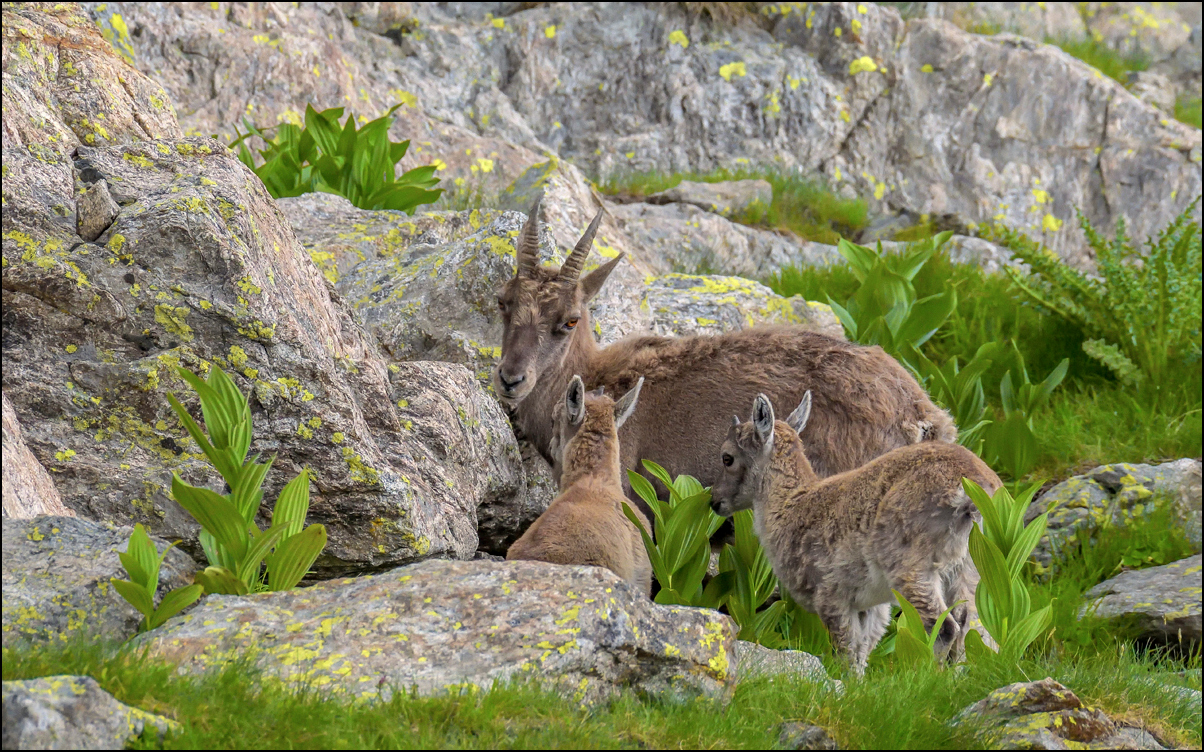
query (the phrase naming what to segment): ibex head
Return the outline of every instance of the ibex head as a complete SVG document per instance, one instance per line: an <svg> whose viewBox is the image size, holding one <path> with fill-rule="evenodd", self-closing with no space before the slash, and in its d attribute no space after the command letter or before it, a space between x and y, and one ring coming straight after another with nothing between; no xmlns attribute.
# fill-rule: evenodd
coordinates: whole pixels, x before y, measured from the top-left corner
<svg viewBox="0 0 1204 752"><path fill-rule="evenodd" d="M517 404L531 393L541 375L551 367L563 362L573 342L580 338L593 336L589 324L588 301L594 297L621 258L623 253L581 278L581 271L588 256L602 215L600 210L561 268L545 267L538 263L538 239L540 195L536 199L518 238L515 274L498 293L498 306L503 318L502 357L493 374L493 384L498 397L509 404Z"/></svg>
<svg viewBox="0 0 1204 752"><path fill-rule="evenodd" d="M754 401L751 419L747 422L741 422L738 416L734 416L726 439L719 450L724 472L712 488L712 509L718 514L725 517L752 506L772 459L776 424L772 402L763 394L759 394ZM787 426L797 434L802 432L810 416L812 400L811 392L807 391L798 406L786 420Z"/></svg>

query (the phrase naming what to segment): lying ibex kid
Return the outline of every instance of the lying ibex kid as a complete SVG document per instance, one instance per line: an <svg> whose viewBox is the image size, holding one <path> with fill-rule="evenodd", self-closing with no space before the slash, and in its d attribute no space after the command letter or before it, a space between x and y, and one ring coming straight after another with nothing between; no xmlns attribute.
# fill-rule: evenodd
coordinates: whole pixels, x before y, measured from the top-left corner
<svg viewBox="0 0 1204 752"><path fill-rule="evenodd" d="M751 422L743 423L735 417L720 451L724 471L712 490L712 508L722 516L752 507L755 531L781 584L799 604L819 615L857 674L863 673L869 654L886 630L894 588L916 607L929 630L948 605L963 600L943 622L935 648L938 656L948 650L955 659L962 655L965 631L974 612L973 599L978 576L968 552L969 532L981 515L962 488L962 478L970 478L992 494L1001 485L997 476L973 453L957 444L929 441L895 449L858 468L820 480L812 469L800 437L812 409L809 391L785 422L775 421L772 404L764 394L755 398Z"/></svg>
<svg viewBox="0 0 1204 752"><path fill-rule="evenodd" d="M648 595L651 590L651 566L640 534L625 516L621 505L626 499L622 487L617 430L634 410L643 383L642 379L617 402L597 391L586 393L582 379L574 375L562 400L553 409L555 435L552 442L556 448L561 491L546 510L508 550L506 559L606 567ZM646 530L651 530L646 518L632 506Z"/></svg>

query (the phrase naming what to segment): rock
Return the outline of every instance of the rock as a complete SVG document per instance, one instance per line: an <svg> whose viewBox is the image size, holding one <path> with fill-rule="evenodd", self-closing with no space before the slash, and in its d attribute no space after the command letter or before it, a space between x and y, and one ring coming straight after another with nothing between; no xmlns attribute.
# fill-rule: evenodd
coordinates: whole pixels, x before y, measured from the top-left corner
<svg viewBox="0 0 1204 752"><path fill-rule="evenodd" d="M184 4L88 3L99 24L131 49L141 71L154 73L176 99L190 133L228 135L245 114L262 125L299 120L306 104L353 107L358 114L375 115L402 101L392 137L414 139L402 168L440 161L439 177L465 199L500 193L536 164L571 160L595 177L634 171L707 172L719 167L788 169L823 177L837 193L872 197L876 210L950 216L966 228L999 220L1029 231L1076 264L1091 263L1073 212L1079 206L1098 229L1108 232L1123 215L1137 241L1162 227L1200 191L1200 133L1142 103L1117 84L1053 47L1011 35L977 36L936 18L903 23L896 10L879 4L765 5L767 31L756 24L718 25L675 6L625 5L619 13L600 13L591 6L553 5L520 10L485 25L478 12L414 3L402 27L384 31L374 19L356 29L340 6L274 6L236 12ZM1031 33L1074 27L1074 9L1043 10ZM1181 33L1165 25L1157 34L1139 29L1140 44L1170 50ZM1125 35L1133 31L1134 12L1106 10ZM349 76L313 75L315 70L346 70Z"/></svg>
<svg viewBox="0 0 1204 752"><path fill-rule="evenodd" d="M845 262L833 246L801 240L785 234L739 224L690 204L678 203L663 205L634 203L610 207L609 211L620 220L632 246L640 249L649 265L659 274L675 272L696 273L735 274L764 279L788 264L820 265Z"/></svg>
<svg viewBox="0 0 1204 752"><path fill-rule="evenodd" d="M737 640L735 647L735 652L738 669L738 675L741 680L752 678L771 677L782 675L800 677L811 682L825 685L830 688L842 688L840 681L831 679L819 658L806 652L794 650L774 650L761 645L743 640Z"/></svg>
<svg viewBox="0 0 1204 752"><path fill-rule="evenodd" d="M1148 71L1130 72L1128 89L1135 96L1142 101L1170 116L1174 116L1176 96L1175 88L1167 76L1159 73Z"/></svg>
<svg viewBox="0 0 1204 752"><path fill-rule="evenodd" d="M821 727L794 721L789 721L782 724L777 745L780 749L797 750L840 750L839 744Z"/></svg>
<svg viewBox="0 0 1204 752"><path fill-rule="evenodd" d="M77 231L82 239L89 242L96 240L111 224L120 212L120 208L112 198L106 181L99 180L84 191L76 201Z"/></svg>
<svg viewBox="0 0 1204 752"><path fill-rule="evenodd" d="M955 3L942 3L934 5L939 17L947 19L961 28L974 33L990 35L1001 32L1011 33L1041 42L1050 39L1082 40L1088 36L1086 24L1076 8L1060 3L959 2Z"/></svg>
<svg viewBox="0 0 1204 752"><path fill-rule="evenodd" d="M649 196L645 201L654 204L685 203L728 218L741 217L755 211L766 212L773 200L773 190L771 184L761 178L707 183L684 180L674 187Z"/></svg>
<svg viewBox="0 0 1204 752"><path fill-rule="evenodd" d="M157 729L160 739L166 731L179 729L178 722L120 703L89 676L60 675L28 680L3 682L3 749L92 750L119 750L142 735L149 728Z"/></svg>
<svg viewBox="0 0 1204 752"><path fill-rule="evenodd" d="M1198 552L1201 542L1201 464L1198 459L1185 458L1172 462L1155 465L1121 463L1097 467L1088 473L1070 478L1049 489L1031 505L1026 516L1026 522L1049 510L1048 531L1034 551L1035 560L1044 567L1050 567L1053 552L1062 546L1092 535L1106 521L1122 525L1132 516L1148 513L1153 507L1147 502L1157 495L1171 499L1188 538Z"/></svg>
<svg viewBox="0 0 1204 752"><path fill-rule="evenodd" d="M62 516L75 516L72 512L64 506L51 478L26 445L21 433L21 427L5 393L2 398L3 412L3 517L30 518L43 514Z"/></svg>
<svg viewBox="0 0 1204 752"><path fill-rule="evenodd" d="M653 318L653 331L664 336L683 336L697 334L715 334L748 328L758 324L799 324L811 329L844 340L843 329L829 305L805 300L800 295L787 299L776 295L764 285L740 277L699 276L680 274L671 274L652 280L644 294Z"/></svg>
<svg viewBox="0 0 1204 752"><path fill-rule="evenodd" d="M1094 587L1085 594L1089 602L1083 609L1083 614L1106 620L1117 620L1138 630L1141 637L1172 644L1199 644L1201 637L1201 554L1166 565L1124 572Z"/></svg>
<svg viewBox="0 0 1204 752"><path fill-rule="evenodd" d="M585 703L611 698L622 689L671 700L702 696L727 698L735 682L733 643L736 630L729 618L712 610L657 606L606 569L527 562L431 560L380 574L327 582L299 590L242 597L210 596L196 610L139 639L153 657L180 664L182 671L197 672L246 653L269 674L359 699L385 698L415 686L420 694L469 691L512 677L534 677Z"/></svg>
<svg viewBox="0 0 1204 752"><path fill-rule="evenodd" d="M1165 749L1149 732L1116 723L1101 710L1085 706L1074 693L1049 677L1040 681L1012 684L996 690L980 701L964 709L951 721L952 725L968 724L974 727L987 749Z"/></svg>
<svg viewBox="0 0 1204 752"><path fill-rule="evenodd" d="M77 3L28 3L6 5L3 12L4 150L25 146L36 154L51 151L65 154L78 145L124 144L146 139L175 138L182 136L170 99L159 85L129 65L129 39L115 39L112 46Z"/></svg>
<svg viewBox="0 0 1204 752"><path fill-rule="evenodd" d="M3 644L5 648L27 641L66 640L81 634L118 641L133 635L143 617L111 588L110 578L129 579L116 554L126 551L131 528L107 527L88 520L71 517L40 516L30 520L3 518L2 576L3 580ZM187 555L175 548L169 550L160 570L158 596L190 584L197 566ZM160 552L166 543L158 538L151 538Z"/></svg>

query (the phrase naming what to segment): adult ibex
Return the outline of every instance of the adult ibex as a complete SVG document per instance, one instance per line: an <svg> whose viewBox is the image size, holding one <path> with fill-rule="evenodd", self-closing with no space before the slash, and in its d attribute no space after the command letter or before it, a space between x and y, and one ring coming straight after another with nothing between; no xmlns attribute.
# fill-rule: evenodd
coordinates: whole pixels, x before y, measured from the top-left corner
<svg viewBox="0 0 1204 752"><path fill-rule="evenodd" d="M823 476L852 469L894 448L927 440L954 441L957 430L948 414L934 405L909 373L880 348L852 344L796 326L766 326L715 336L664 337L635 335L600 349L591 330L588 304L622 258L622 254L582 277L581 273L601 217L600 211L561 268L538 264L538 218L540 201L537 197L517 241L516 273L497 294L504 325L501 360L493 372L493 384L498 397L515 409L517 427L547 460L552 463L553 410L574 374L580 374L588 390L603 387L610 394L624 394L645 378L638 406L619 434L623 469L642 469L641 459L656 461L672 474L690 474L708 486L718 479L717 452L727 433L729 415L747 408L758 392L784 404L797 404L808 389L815 395L808 450L815 473Z"/></svg>

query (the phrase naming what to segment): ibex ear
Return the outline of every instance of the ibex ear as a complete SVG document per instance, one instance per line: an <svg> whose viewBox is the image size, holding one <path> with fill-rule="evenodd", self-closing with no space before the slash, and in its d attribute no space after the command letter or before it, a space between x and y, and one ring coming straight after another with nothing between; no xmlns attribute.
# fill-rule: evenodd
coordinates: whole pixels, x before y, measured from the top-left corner
<svg viewBox="0 0 1204 752"><path fill-rule="evenodd" d="M567 414L569 421L572 425L578 425L582 422L585 413L584 404L584 399L585 391L583 381L579 375L574 375L567 389L565 398Z"/></svg>
<svg viewBox="0 0 1204 752"><path fill-rule="evenodd" d="M755 430L762 446L768 446L772 443L774 435L774 413L772 405L768 397L760 393L755 399L752 414L752 419Z"/></svg>
<svg viewBox="0 0 1204 752"><path fill-rule="evenodd" d="M739 426L741 422L738 416L739 415L733 415L733 419L731 425L733 427L737 427Z"/></svg>
<svg viewBox="0 0 1204 752"><path fill-rule="evenodd" d="M798 406L788 417L786 421L795 431L801 434L807 423L810 415L812 403L812 395L809 389L804 395Z"/></svg>
<svg viewBox="0 0 1204 752"><path fill-rule="evenodd" d="M622 260L625 254L621 253L613 259L595 269L588 274L581 280L581 284L585 301L587 302L595 296L617 264Z"/></svg>
<svg viewBox="0 0 1204 752"><path fill-rule="evenodd" d="M622 426L635 409L642 386L645 378L641 376L635 386L625 394L619 401L614 404L614 417L616 430Z"/></svg>

